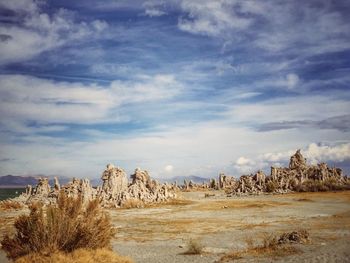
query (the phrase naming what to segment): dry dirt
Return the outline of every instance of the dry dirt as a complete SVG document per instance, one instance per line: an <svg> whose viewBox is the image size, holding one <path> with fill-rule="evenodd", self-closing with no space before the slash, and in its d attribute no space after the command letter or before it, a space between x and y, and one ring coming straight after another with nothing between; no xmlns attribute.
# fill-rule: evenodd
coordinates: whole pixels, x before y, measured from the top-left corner
<svg viewBox="0 0 350 263"><path fill-rule="evenodd" d="M268 195L237 197L226 197L223 192L216 191L214 197L204 198L205 192L190 192L180 193L180 201L168 204L139 209L122 209L108 210L117 229L117 235L113 245L114 250L120 254L130 256L136 262L217 262L225 255L233 255L229 262L245 262L350 262L350 191L343 192L313 193L300 193L280 195ZM267 253L262 253L252 250L244 253L248 246L259 246L267 235L273 235L278 236L283 233L301 229L305 229L310 232L311 241L305 244L299 244L278 248ZM0 238L7 232L11 231L11 225L14 219L21 211L0 211ZM191 239L203 246L203 252L199 255L185 255L187 243ZM0 262L7 262L2 251L0 253Z"/></svg>

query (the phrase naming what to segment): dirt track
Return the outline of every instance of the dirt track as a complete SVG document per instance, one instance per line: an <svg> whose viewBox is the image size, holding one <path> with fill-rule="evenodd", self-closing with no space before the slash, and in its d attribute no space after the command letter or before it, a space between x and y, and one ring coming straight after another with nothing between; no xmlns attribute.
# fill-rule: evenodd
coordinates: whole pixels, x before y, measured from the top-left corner
<svg viewBox="0 0 350 263"><path fill-rule="evenodd" d="M310 243L293 245L294 253L273 253L267 254L245 253L237 262L350 262L350 191L334 193L313 193L278 195L268 195L227 198L224 193L216 191L214 197L204 198L204 192L193 192L181 193L181 204L163 205L140 209L122 209L109 211L115 225L118 230L117 237L113 244L114 249L120 254L129 256L137 262L216 262L226 253L244 251L249 240L255 245L261 244L264 236L272 234L277 236L282 233L300 229L305 229L309 231L311 239ZM199 255L182 255L187 250L186 245L189 239L194 239L203 245L203 253ZM14 217L19 212L5 212L1 211L0 235L7 231ZM0 256L0 262L7 262L1 251Z"/></svg>

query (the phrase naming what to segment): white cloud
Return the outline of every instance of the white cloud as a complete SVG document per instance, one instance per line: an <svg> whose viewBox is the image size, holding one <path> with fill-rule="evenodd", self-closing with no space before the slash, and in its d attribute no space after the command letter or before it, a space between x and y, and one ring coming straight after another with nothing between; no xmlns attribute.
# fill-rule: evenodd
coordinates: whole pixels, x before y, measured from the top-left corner
<svg viewBox="0 0 350 263"><path fill-rule="evenodd" d="M216 1L206 0L183 0L181 3L181 7L184 12L188 14L188 17L180 17L178 24L179 29L185 31L196 34L200 34L212 36L218 36L222 34L230 33L231 30L242 30L247 28L252 22L250 18L237 15L234 5L235 1L231 1L220 0Z"/></svg>
<svg viewBox="0 0 350 263"><path fill-rule="evenodd" d="M261 92L244 92L246 93L241 93L234 96L234 98L239 99L247 99L252 98L258 96L262 94Z"/></svg>
<svg viewBox="0 0 350 263"><path fill-rule="evenodd" d="M310 162L314 164L323 161L323 162L330 161L341 162L345 160L350 160L350 143L346 143L333 146L327 145L319 145L315 143L312 143L307 147L305 151L305 155Z"/></svg>
<svg viewBox="0 0 350 263"><path fill-rule="evenodd" d="M286 76L286 85L288 89L292 89L295 88L298 83L299 83L299 79L298 75L291 73Z"/></svg>
<svg viewBox="0 0 350 263"><path fill-rule="evenodd" d="M182 84L177 81L173 75L164 75L147 76L139 76L139 82L131 81L113 81L111 84L111 92L117 95L119 100L126 103L132 103L146 101L159 100L173 97L181 92L182 88Z"/></svg>
<svg viewBox="0 0 350 263"><path fill-rule="evenodd" d="M174 169L175 168L171 165L168 165L164 167L164 171L168 173L171 173Z"/></svg>
<svg viewBox="0 0 350 263"><path fill-rule="evenodd" d="M164 100L173 97L181 92L181 84L171 75L143 76L133 81L114 81L108 86L100 86L96 84L92 84L88 85L77 82L60 82L20 75L0 75L0 112L2 117L1 121L5 126L9 119L19 122L35 121L41 123L75 123L84 124L106 122L106 121L117 122L122 120L116 111L120 107L125 104Z"/></svg>
<svg viewBox="0 0 350 263"><path fill-rule="evenodd" d="M244 173L253 173L256 166L256 162L248 158L241 156L236 161L234 165L235 170L241 174Z"/></svg>
<svg viewBox="0 0 350 263"><path fill-rule="evenodd" d="M348 23L340 12L335 10L325 0L316 6L306 1L302 6L294 2L290 2L286 3L283 1L277 3L273 2L264 2L269 11L264 16L267 22L265 29L258 32L258 36L255 41L255 45L271 52L280 52L285 50L292 49L299 55L302 53L311 55L310 53L316 54L322 52L331 52L343 50L349 47L348 43L350 34ZM295 5L299 5L297 9Z"/></svg>
<svg viewBox="0 0 350 263"><path fill-rule="evenodd" d="M91 24L83 22L75 22L74 14L64 9L60 9L55 13L50 15L42 11L38 3L34 1L17 1L6 1L5 7L14 12L15 19L18 19L18 23L10 25L4 24L0 25L0 35L7 36L5 41L0 41L0 64L23 61L30 59L44 52L64 45L68 43L74 43L89 37L93 37L107 28L107 23L99 20L94 20Z"/></svg>
<svg viewBox="0 0 350 263"><path fill-rule="evenodd" d="M343 115L350 110L350 107L348 102L342 98L340 93L322 96L321 95L313 96L300 96L267 100L263 102L251 104L241 104L230 106L231 109L224 113L225 117L236 121L237 122L248 122L257 125L261 123L291 121L309 120L318 121L337 116Z"/></svg>
<svg viewBox="0 0 350 263"><path fill-rule="evenodd" d="M223 0L212 1L210 0L183 0L180 5L181 9L188 16L180 16L178 24L179 29L187 32L215 37L219 37L224 40L226 44L230 42L232 45L239 44L242 39L251 42L252 46L260 48L272 53L279 53L285 51L291 51L298 55L305 54L318 54L324 52L332 52L344 50L349 48L350 30L348 26L348 22L340 9L336 10L325 0L316 5L312 2L303 2L302 4L292 1L287 2L283 1L269 1Z"/></svg>
<svg viewBox="0 0 350 263"><path fill-rule="evenodd" d="M146 9L145 12L145 14L151 17L155 17L162 16L166 14L166 12L156 9Z"/></svg>
<svg viewBox="0 0 350 263"><path fill-rule="evenodd" d="M328 161L337 162L342 162L346 160L350 160L350 143L339 143L334 145L322 144L310 143L309 145L301 149L301 153L306 157L309 164L316 164L322 162L330 162ZM257 158L262 162L275 163L279 162L285 164L289 162L291 156L295 153L296 149L281 152L267 153L261 155Z"/></svg>
<svg viewBox="0 0 350 263"><path fill-rule="evenodd" d="M33 1L29 0L12 0L10 1L1 1L0 3L0 7L6 9L18 12L28 12L33 13L37 11L38 7L37 3Z"/></svg>
<svg viewBox="0 0 350 263"><path fill-rule="evenodd" d="M236 161L236 165L242 166L245 165L253 163L251 162L253 161L249 159L244 157L239 157Z"/></svg>
<svg viewBox="0 0 350 263"><path fill-rule="evenodd" d="M9 143L11 137L1 143L0 156L3 158L16 160L3 164L1 168L8 173L22 174L27 173L58 173L79 176L99 176L106 164L111 162L124 168L131 174L136 166L149 170L152 176L160 178L167 176L164 163L177 168L171 171L172 176L183 175L197 175L207 177L216 177L222 170L229 174L238 175L255 172L259 169L268 169L270 165L288 162L290 153L294 153L296 149L301 148L304 155L305 145L309 145L316 138L320 141L326 142L336 138L346 140L349 134L343 134L337 131L328 131L316 130L311 134L306 134L302 131L294 130L288 130L266 133L262 138L261 133L245 128L233 127L224 122L215 121L198 124L192 124L190 128L171 125L160 130L127 136L123 136L103 132L92 134L88 141L83 141L54 138L47 136L39 136L34 134L20 137L22 143L18 144ZM278 158L265 153L280 154ZM232 159L238 162L232 163Z"/></svg>

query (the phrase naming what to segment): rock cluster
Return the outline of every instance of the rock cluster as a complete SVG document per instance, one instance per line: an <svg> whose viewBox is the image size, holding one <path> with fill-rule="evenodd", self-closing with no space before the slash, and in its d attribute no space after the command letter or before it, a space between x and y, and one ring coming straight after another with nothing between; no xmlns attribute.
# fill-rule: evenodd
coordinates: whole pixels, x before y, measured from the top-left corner
<svg viewBox="0 0 350 263"><path fill-rule="evenodd" d="M62 187L57 178L55 178L54 187L50 187L49 183L47 178L39 178L37 187L28 186L25 193L17 199L28 203L36 202L38 201L47 204L56 202L60 193L73 198L81 197L83 204L91 200L98 199L103 207L120 207L129 200L137 200L143 203L160 202L176 197L176 188L174 185L162 184L152 179L147 171L137 168L131 176L131 182L129 183L127 175L123 169L119 167L115 167L111 164L108 164L101 177L103 184L94 189L88 179L79 179L73 178L73 180Z"/></svg>
<svg viewBox="0 0 350 263"><path fill-rule="evenodd" d="M184 181L184 185L180 186L179 188L186 191L197 190L206 190L210 189L217 190L222 189L230 195L253 194L259 194L267 192L278 193L284 193L292 191L321 191L350 188L350 179L343 175L341 169L333 167L332 168L328 167L326 163L322 163L315 165L308 165L300 150L297 150L295 154L290 159L288 167L271 167L271 171L270 175L265 175L263 171L260 170L254 174L247 175L243 175L239 178L232 176L228 176L222 173L219 175L218 179L210 179L207 183L199 184L194 183L191 181Z"/></svg>
<svg viewBox="0 0 350 263"><path fill-rule="evenodd" d="M225 177L222 173L219 177L219 188L228 189L234 194L257 194L267 192L285 193L290 191L301 190L308 185L316 185L321 189L327 190L327 185L337 186L341 187L350 184L350 180L345 176L344 177L340 168L329 168L326 163L322 163L315 165L308 165L300 150L297 150L295 154L290 158L289 167L271 167L271 174L267 177L262 171L258 171L255 175L243 175L238 179L231 177ZM311 189L305 189L306 192Z"/></svg>

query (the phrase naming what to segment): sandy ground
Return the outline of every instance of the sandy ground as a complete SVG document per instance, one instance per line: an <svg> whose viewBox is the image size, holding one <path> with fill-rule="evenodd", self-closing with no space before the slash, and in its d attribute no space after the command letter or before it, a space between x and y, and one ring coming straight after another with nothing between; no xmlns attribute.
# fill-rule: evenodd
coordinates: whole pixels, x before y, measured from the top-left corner
<svg viewBox="0 0 350 263"><path fill-rule="evenodd" d="M112 247L120 254L130 256L136 262L219 262L220 258L227 253L244 251L247 247L249 242L256 246L260 245L267 235L278 236L284 232L305 229L310 233L311 241L306 244L291 245L293 249L286 252L277 250L270 253L243 253L240 258L233 262L350 262L350 191L333 193L312 193L277 195L269 195L238 197L226 197L224 193L216 191L214 197L204 198L205 192L192 192L180 193L180 204L162 205L149 208L108 210L117 229L117 235ZM0 218L0 238L9 230L15 216L19 215L20 211L2 212ZM189 239L195 240L203 246L203 253L199 255L184 255ZM4 256L0 251L0 262L8 262Z"/></svg>

